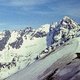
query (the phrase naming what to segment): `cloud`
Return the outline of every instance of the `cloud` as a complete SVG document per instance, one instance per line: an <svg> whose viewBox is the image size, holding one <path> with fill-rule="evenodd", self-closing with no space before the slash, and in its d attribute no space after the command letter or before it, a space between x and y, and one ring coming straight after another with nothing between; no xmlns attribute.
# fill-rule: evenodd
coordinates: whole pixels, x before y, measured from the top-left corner
<svg viewBox="0 0 80 80"><path fill-rule="evenodd" d="M0 0L0 5L2 2L2 5L13 6L32 6L42 4L44 4L50 1L48 0Z"/></svg>
<svg viewBox="0 0 80 80"><path fill-rule="evenodd" d="M50 0L52 1L48 0L5 0L7 1L9 6L21 7L19 9L24 12L20 12L20 13L24 13L25 11L25 13L29 11L30 12L35 14L44 15L59 15L60 12L60 15L65 15L76 16L80 16L80 12L79 14L80 10L79 8L75 3L75 0L67 1L64 3L63 0L58 1L60 0ZM44 7L44 5L46 5L47 4L47 7ZM47 2L48 4L50 1L50 3L48 6ZM45 10L42 9L45 8ZM74 3L74 6L71 5L73 5ZM51 7L50 5L51 3Z"/></svg>

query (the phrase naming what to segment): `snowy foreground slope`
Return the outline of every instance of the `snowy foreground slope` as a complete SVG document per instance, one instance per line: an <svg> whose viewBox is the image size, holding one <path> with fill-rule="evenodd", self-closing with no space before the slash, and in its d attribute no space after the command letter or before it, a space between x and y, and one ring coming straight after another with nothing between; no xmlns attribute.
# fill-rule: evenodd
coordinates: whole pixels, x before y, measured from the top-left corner
<svg viewBox="0 0 80 80"><path fill-rule="evenodd" d="M67 56L69 54L73 54L77 52L75 51L79 52L80 36L80 26L74 21L70 18L66 16L63 19L56 23L42 25L41 27L37 29L33 29L30 27L28 27L22 30L18 30L12 31L6 30L2 32L0 32L0 80L4 79L10 76L11 76L11 77L7 79L14 80L12 79L18 80L22 80L23 77L24 79L25 80L26 80L26 77L28 78L27 80L35 80L42 79L41 76L42 73L54 63L61 58L63 58L63 56ZM51 54L45 58L41 60L40 59L47 54ZM14 74L13 76L10 75Z"/></svg>
<svg viewBox="0 0 80 80"><path fill-rule="evenodd" d="M41 79L40 75L42 75L44 71L48 69L51 65L59 59L63 57L64 56L65 58L65 56L74 54L78 52L80 52L79 47L80 49L80 38L76 38L72 40L69 42L69 45L63 46L62 47L57 49L56 51L51 53L50 55L45 58L46 59L40 60L35 62L29 66L28 66L24 69L22 71L18 72L10 77L9 77L5 80L24 80L22 79L27 80L40 80ZM76 56L75 54L74 57Z"/></svg>
<svg viewBox="0 0 80 80"><path fill-rule="evenodd" d="M68 55L64 56L56 61L56 62L52 64L49 68L45 70L43 74L40 75L40 79L43 80L80 80L80 42L77 49L77 50L72 53L74 54L69 53ZM80 41L79 37L77 40Z"/></svg>

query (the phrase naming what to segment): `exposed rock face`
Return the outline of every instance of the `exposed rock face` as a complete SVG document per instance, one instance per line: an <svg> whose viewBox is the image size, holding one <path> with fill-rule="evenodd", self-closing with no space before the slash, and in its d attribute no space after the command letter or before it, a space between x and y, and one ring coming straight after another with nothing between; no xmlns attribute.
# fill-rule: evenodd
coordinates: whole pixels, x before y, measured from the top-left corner
<svg viewBox="0 0 80 80"><path fill-rule="evenodd" d="M8 45L12 46L12 48L14 48L19 49L21 46L23 42L23 38L22 37L18 37L20 38L16 38L18 39L14 42Z"/></svg>
<svg viewBox="0 0 80 80"><path fill-rule="evenodd" d="M80 80L80 53L77 55L77 57L74 57L72 56L72 58L70 58L70 56L65 57L65 59L63 58L55 62L51 67L50 69L46 70L45 74L48 74L48 75L44 75L45 77L42 80ZM51 71L50 73L48 71ZM68 60L67 60L68 59ZM63 61L62 60L63 60ZM48 73L49 73L49 74Z"/></svg>
<svg viewBox="0 0 80 80"><path fill-rule="evenodd" d="M37 32L34 36L38 38L39 37L43 37L47 35L48 34L44 31L45 32Z"/></svg>
<svg viewBox="0 0 80 80"><path fill-rule="evenodd" d="M78 59L76 59L66 65L64 68L60 69L58 69L54 75L51 77L55 80L69 80L79 73L80 73L79 70L80 72L80 60ZM79 76L79 78L80 78L80 77ZM76 78L76 80L77 80L77 79Z"/></svg>
<svg viewBox="0 0 80 80"><path fill-rule="evenodd" d="M0 41L0 51L1 51L6 47L4 46L8 43L7 42L9 39L11 35L10 31L5 30L7 31L4 32L4 36Z"/></svg>
<svg viewBox="0 0 80 80"><path fill-rule="evenodd" d="M33 29L30 27L28 27L24 29L19 31L21 36L23 36L25 33L28 34L31 32L33 32Z"/></svg>

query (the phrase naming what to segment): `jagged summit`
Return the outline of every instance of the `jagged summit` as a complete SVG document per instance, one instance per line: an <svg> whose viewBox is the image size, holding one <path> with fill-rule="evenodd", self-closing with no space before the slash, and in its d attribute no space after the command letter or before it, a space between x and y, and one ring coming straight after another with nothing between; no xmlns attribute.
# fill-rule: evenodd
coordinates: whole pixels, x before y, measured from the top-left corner
<svg viewBox="0 0 80 80"><path fill-rule="evenodd" d="M64 18L57 23L56 24L52 24L50 25L49 34L47 36L47 45L50 46L50 45L55 43L56 42L60 42L64 41L64 42L68 40L77 36L78 36L80 35L76 33L78 32L80 28L77 23L70 18L71 17L65 16Z"/></svg>
<svg viewBox="0 0 80 80"><path fill-rule="evenodd" d="M78 25L74 20L67 16L63 16L65 17L60 21L60 25L66 26L68 27L71 26L69 27L74 28L78 26Z"/></svg>
<svg viewBox="0 0 80 80"><path fill-rule="evenodd" d="M64 20L68 19L72 19L70 17L66 16L63 17Z"/></svg>

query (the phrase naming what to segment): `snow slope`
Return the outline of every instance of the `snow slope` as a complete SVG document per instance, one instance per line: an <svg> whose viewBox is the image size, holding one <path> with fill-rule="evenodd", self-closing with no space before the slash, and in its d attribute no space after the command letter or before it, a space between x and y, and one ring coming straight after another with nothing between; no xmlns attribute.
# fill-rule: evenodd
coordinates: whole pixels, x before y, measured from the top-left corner
<svg viewBox="0 0 80 80"><path fill-rule="evenodd" d="M42 60L37 61L33 63L29 66L28 66L24 69L22 71L18 72L15 74L7 78L6 80L24 80L22 79L27 80L39 80L39 76L42 74L43 74L44 71L52 65L52 64L63 56L66 56L68 54L73 54L77 52L80 52L79 47L80 49L80 38L76 38L72 40L68 43L70 44L59 48L54 52L53 52L48 56L44 59Z"/></svg>
<svg viewBox="0 0 80 80"><path fill-rule="evenodd" d="M0 62L2 63L6 63L11 62L14 57L19 61L16 61L16 67L14 66L10 68L11 69L5 68L1 69L0 74L0 79L5 78L14 73L22 69L33 62L34 62L34 58L44 49L46 48L46 41L45 36L44 38L40 38L30 41L30 40L23 43L23 44L22 48L15 50L16 49L12 49L8 51L4 50L4 52L1 56L0 58ZM41 42L41 45L38 44ZM6 51L6 54L3 54L5 53Z"/></svg>

